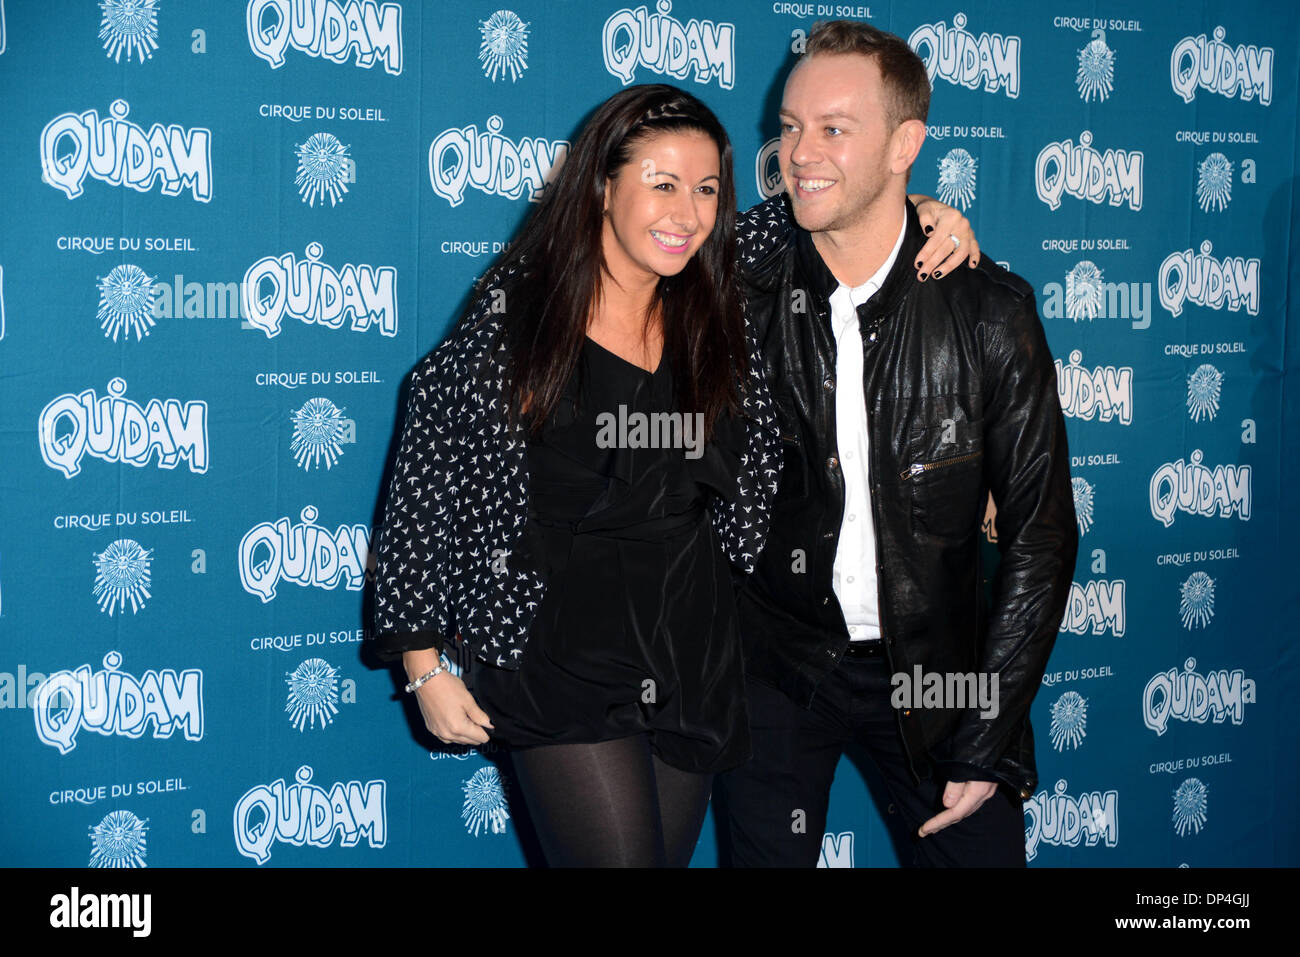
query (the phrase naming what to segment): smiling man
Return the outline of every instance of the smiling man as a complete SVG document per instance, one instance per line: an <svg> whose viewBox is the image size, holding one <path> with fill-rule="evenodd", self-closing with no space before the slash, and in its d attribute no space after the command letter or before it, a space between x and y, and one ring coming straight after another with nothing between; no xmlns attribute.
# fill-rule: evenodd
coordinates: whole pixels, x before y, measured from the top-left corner
<svg viewBox="0 0 1300 957"><path fill-rule="evenodd" d="M814 866L819 858L833 773L847 744L861 743L883 773L892 803L913 836L904 864L1024 866L1022 802L1037 784L1028 712L1054 642L1071 581L1077 546L1065 433L1051 358L1029 285L984 258L975 269L915 274L926 236L906 195L907 176L924 139L930 92L924 65L903 40L862 23L838 21L818 25L784 87L779 157L786 193L744 214L740 227L749 307L780 421L785 458L767 544L739 599L755 757L719 782L727 804L733 864ZM897 698L895 675L936 675L939 690L973 679L999 689L996 709L926 693ZM980 528L989 492L996 502L1000 563L989 608L982 599Z"/></svg>

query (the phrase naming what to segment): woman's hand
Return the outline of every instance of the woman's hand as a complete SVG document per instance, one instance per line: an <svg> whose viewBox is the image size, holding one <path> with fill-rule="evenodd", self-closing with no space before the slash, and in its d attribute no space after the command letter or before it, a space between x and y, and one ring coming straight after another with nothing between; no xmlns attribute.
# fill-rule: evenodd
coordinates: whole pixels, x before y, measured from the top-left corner
<svg viewBox="0 0 1300 957"><path fill-rule="evenodd" d="M482 745L490 739L486 730L494 727L486 713L479 707L461 679L448 672L443 672L428 680L415 691L421 715L428 730L444 744ZM418 652L406 652L404 662L409 677L412 681L436 667L439 659L433 650Z"/></svg>
<svg viewBox="0 0 1300 957"><path fill-rule="evenodd" d="M959 267L964 259L971 268L979 263L980 249L968 219L957 210L930 197L918 194L909 197L916 207L919 220L929 239L918 254L915 264L921 281L931 277L937 278Z"/></svg>

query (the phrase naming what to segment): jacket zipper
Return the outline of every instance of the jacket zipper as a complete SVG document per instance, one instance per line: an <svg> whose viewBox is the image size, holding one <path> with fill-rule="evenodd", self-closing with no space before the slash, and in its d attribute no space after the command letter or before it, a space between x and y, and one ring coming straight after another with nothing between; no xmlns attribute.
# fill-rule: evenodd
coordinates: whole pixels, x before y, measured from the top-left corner
<svg viewBox="0 0 1300 957"><path fill-rule="evenodd" d="M958 464L974 459L982 455L982 450L963 455L944 459L937 462L925 463L914 463L907 469L900 473L900 481L904 481L921 474L951 465Z"/></svg>

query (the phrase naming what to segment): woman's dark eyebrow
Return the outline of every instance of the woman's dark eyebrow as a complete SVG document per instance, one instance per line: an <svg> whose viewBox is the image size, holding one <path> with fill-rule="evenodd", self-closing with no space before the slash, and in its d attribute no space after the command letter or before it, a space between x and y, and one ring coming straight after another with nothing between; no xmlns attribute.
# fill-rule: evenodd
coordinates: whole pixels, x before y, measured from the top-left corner
<svg viewBox="0 0 1300 957"><path fill-rule="evenodd" d="M668 171L656 168L651 174L656 176L661 175L669 177L679 182L681 181L680 177L676 174ZM713 173L701 178L700 182L710 179L716 179L720 181L720 174Z"/></svg>

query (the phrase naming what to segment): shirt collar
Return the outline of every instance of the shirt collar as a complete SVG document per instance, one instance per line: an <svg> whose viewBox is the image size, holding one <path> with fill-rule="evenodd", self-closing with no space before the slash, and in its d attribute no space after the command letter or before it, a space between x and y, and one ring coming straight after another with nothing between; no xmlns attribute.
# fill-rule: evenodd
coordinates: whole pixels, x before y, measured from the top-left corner
<svg viewBox="0 0 1300 957"><path fill-rule="evenodd" d="M847 288L852 302L855 307L867 301L874 293L880 289L897 259L903 243L907 227L907 215L904 209L900 230L890 254L877 271L864 283L856 287L847 287L844 283L840 283L840 288Z"/></svg>

